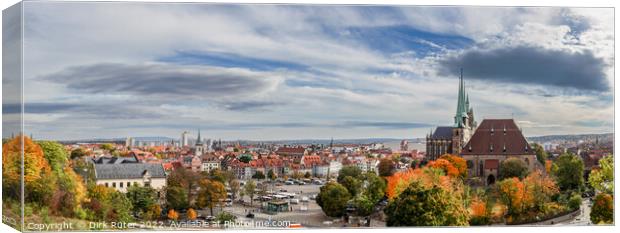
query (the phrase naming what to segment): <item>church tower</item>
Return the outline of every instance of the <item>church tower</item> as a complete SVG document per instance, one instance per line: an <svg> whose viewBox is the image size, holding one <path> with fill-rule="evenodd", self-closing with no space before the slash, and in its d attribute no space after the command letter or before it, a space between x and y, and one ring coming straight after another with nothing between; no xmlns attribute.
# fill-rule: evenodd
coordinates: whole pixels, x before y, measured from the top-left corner
<svg viewBox="0 0 620 233"><path fill-rule="evenodd" d="M200 156L202 156L205 152L205 148L201 138L200 131L201 130L198 130L198 134L197 139L195 146L195 155Z"/></svg>
<svg viewBox="0 0 620 233"><path fill-rule="evenodd" d="M459 154L464 145L466 144L471 136L475 130L475 123L473 112L473 108L470 107L469 102L469 97L465 90L465 86L463 78L463 70L461 67L459 87L457 101L457 107L456 112L454 118L454 123L452 135L452 154Z"/></svg>

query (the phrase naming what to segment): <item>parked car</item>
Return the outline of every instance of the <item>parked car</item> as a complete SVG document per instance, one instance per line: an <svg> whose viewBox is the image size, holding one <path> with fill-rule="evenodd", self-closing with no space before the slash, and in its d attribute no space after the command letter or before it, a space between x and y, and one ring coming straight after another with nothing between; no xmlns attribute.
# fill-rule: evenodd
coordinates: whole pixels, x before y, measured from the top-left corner
<svg viewBox="0 0 620 233"><path fill-rule="evenodd" d="M292 204L299 204L300 202L300 200L298 199L291 199L290 202Z"/></svg>
<svg viewBox="0 0 620 233"><path fill-rule="evenodd" d="M301 199L302 202L308 202L309 200L309 198L305 196L304 195Z"/></svg>
<svg viewBox="0 0 620 233"><path fill-rule="evenodd" d="M305 185L306 183L302 181L301 181L297 184L300 185Z"/></svg>
<svg viewBox="0 0 620 233"><path fill-rule="evenodd" d="M249 213L245 216L248 218L253 218L256 216L252 213Z"/></svg>
<svg viewBox="0 0 620 233"><path fill-rule="evenodd" d="M286 181L285 184L288 185L292 185L295 183L292 181Z"/></svg>

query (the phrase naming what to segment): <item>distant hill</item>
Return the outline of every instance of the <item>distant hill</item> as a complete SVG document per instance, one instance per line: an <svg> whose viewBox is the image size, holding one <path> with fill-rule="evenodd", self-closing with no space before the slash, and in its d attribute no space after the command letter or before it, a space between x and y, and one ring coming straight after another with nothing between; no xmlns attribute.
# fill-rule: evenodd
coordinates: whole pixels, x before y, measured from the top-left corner
<svg viewBox="0 0 620 233"><path fill-rule="evenodd" d="M579 140L587 141L593 141L598 137L599 142L613 141L613 133L606 133L602 134L588 134L566 135L551 135L531 137L527 137L528 141L532 142L543 143L557 141L581 141Z"/></svg>

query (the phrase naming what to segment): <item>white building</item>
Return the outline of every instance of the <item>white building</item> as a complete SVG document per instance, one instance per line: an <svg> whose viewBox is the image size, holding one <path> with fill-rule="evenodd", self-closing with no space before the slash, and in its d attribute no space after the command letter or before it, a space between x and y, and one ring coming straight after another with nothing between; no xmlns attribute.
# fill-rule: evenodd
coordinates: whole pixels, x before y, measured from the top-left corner
<svg viewBox="0 0 620 233"><path fill-rule="evenodd" d="M118 164L94 164L95 170L95 181L97 185L101 185L115 189L121 192L127 192L127 188L133 186L142 186L151 187L157 191L159 196L166 185L166 176L162 164L136 163L120 163Z"/></svg>
<svg viewBox="0 0 620 233"><path fill-rule="evenodd" d="M190 145L189 144L189 132L185 131L184 131L181 136L181 145L182 147Z"/></svg>

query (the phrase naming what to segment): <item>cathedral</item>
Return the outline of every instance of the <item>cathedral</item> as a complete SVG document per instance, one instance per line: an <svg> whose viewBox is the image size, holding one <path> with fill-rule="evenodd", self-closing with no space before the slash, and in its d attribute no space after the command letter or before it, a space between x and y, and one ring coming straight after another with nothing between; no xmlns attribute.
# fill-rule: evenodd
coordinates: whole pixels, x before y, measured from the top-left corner
<svg viewBox="0 0 620 233"><path fill-rule="evenodd" d="M474 118L473 108L470 107L469 98L466 92L463 77L463 73L461 69L456 112L454 118L454 124L451 126L438 126L434 131L432 130L426 137L426 158L429 160L434 160L444 154L459 154L474 132L477 124Z"/></svg>

